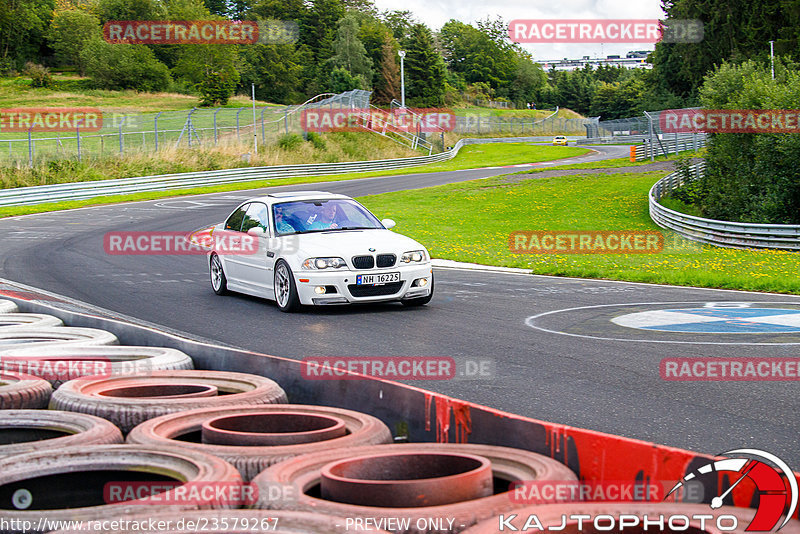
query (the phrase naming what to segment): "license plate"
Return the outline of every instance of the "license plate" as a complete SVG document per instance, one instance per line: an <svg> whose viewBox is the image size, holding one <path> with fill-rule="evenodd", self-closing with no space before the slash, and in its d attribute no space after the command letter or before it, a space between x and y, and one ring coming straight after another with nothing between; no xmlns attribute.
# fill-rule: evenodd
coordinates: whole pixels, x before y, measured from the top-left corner
<svg viewBox="0 0 800 534"><path fill-rule="evenodd" d="M356 280L356 285L379 285L394 282L400 282L400 272L393 272L391 273L387 273L363 275L357 275Z"/></svg>

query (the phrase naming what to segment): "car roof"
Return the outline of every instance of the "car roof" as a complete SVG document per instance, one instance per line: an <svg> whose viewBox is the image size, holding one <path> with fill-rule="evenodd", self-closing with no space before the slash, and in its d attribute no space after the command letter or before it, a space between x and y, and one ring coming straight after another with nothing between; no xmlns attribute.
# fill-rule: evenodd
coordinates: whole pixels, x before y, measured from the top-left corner
<svg viewBox="0 0 800 534"><path fill-rule="evenodd" d="M345 195L321 191L294 191L292 192L281 192L271 193L263 196L250 199L246 202L258 201L270 204L280 202L299 200L311 200L348 199L352 198Z"/></svg>

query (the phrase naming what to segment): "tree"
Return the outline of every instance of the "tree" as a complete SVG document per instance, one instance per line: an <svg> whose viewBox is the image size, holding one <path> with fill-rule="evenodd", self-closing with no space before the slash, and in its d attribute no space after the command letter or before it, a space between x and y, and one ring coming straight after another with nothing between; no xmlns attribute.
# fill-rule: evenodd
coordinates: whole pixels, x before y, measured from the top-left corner
<svg viewBox="0 0 800 534"><path fill-rule="evenodd" d="M697 184L693 184L698 206L705 217L733 221L780 224L800 224L800 167L796 164L800 159L800 140L797 135L785 134L723 133L713 135L707 150L705 175ZM725 62L706 78L700 90L701 104L708 109L794 109L800 100L800 68L798 64L779 57L776 62L776 77L772 79L768 61L749 61L739 64Z"/></svg>
<svg viewBox="0 0 800 534"><path fill-rule="evenodd" d="M142 91L162 91L167 89L171 80L168 68L162 63L158 61L150 49L141 45L121 44L110 44L100 39L95 38L88 41L81 53L81 59L86 65L86 71L97 87L109 89L134 89Z"/></svg>
<svg viewBox="0 0 800 534"><path fill-rule="evenodd" d="M641 107L642 98L645 90L644 82L637 77L619 82L607 83L601 81L591 101L590 116L600 116L605 120L621 119L640 115L644 111Z"/></svg>
<svg viewBox="0 0 800 534"><path fill-rule="evenodd" d="M358 37L358 23L354 15L349 14L340 20L336 39L333 44L334 54L328 62L333 66L347 70L353 76L362 79L368 89L371 85L373 73L372 68L373 61L367 56L365 47Z"/></svg>
<svg viewBox="0 0 800 534"><path fill-rule="evenodd" d="M99 0L97 4L97 11L102 23L114 20L120 21L131 20L157 20L165 18L165 11L162 5L156 0Z"/></svg>
<svg viewBox="0 0 800 534"><path fill-rule="evenodd" d="M206 45L197 44L180 46L180 55L173 73L190 82L199 90L202 96L202 105L207 106L219 104L224 105L233 94L240 80L240 75L237 69L238 58L237 47L233 45L224 45L210 44Z"/></svg>
<svg viewBox="0 0 800 534"><path fill-rule="evenodd" d="M509 96L512 101L516 103L519 107L524 108L526 103L535 102L537 93L547 84L547 76L539 65L533 62L530 56L526 54L517 56L517 61L515 77L510 86Z"/></svg>
<svg viewBox="0 0 800 534"><path fill-rule="evenodd" d="M435 49L432 33L424 24L415 24L411 29L410 36L405 45L407 56L405 62L406 88L407 100L410 105L421 107L432 107L444 105L445 75L446 68L443 59Z"/></svg>
<svg viewBox="0 0 800 534"><path fill-rule="evenodd" d="M242 83L248 88L252 82L256 87L256 94L259 99L274 102L289 104L303 101L303 80L304 66L311 61L312 54L311 50L303 45L296 49L294 44L284 43L271 45L261 44L251 45L244 48L242 52L244 63L242 74Z"/></svg>
<svg viewBox="0 0 800 534"><path fill-rule="evenodd" d="M397 46L390 35L386 35L381 51L381 60L379 66L377 79L374 88L373 99L376 103L385 105L389 103L400 96L400 73L397 58Z"/></svg>
<svg viewBox="0 0 800 534"><path fill-rule="evenodd" d="M339 93L356 89L364 89L365 81L361 76L354 76L346 69L340 67L336 67L331 71L328 88L330 92Z"/></svg>
<svg viewBox="0 0 800 534"><path fill-rule="evenodd" d="M11 58L17 67L27 60L34 60L39 61L45 45L45 32L52 18L54 9L54 0L0 0L0 54L0 58Z"/></svg>
<svg viewBox="0 0 800 534"><path fill-rule="evenodd" d="M47 33L47 38L51 47L55 51L57 60L64 64L73 64L77 66L81 75L85 75L85 63L81 59L80 54L86 42L92 38L99 38L101 34L99 21L94 15L80 10L72 9L70 10L56 12L51 25Z"/></svg>

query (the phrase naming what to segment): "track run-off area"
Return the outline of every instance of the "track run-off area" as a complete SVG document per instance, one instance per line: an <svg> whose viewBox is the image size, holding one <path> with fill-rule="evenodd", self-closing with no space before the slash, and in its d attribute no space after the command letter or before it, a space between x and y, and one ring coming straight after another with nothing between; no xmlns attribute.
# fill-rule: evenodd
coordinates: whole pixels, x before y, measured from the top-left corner
<svg viewBox="0 0 800 534"><path fill-rule="evenodd" d="M796 440L800 430L798 380L682 381L664 379L661 360L687 358L781 358L800 362L800 297L596 280L535 276L511 270L464 268L444 262L436 262L436 295L427 307L408 309L397 303L365 306L332 307L295 314L282 314L272 302L238 295L218 297L211 291L205 255L114 256L104 252L103 235L116 231L190 231L222 221L240 201L272 191L323 190L357 197L495 176L515 171L505 166L457 171L357 179L110 205L0 219L0 278L32 286L197 338L294 359L317 356L450 356L457 359L492 360L491 374L477 379L413 382L420 387L532 418L596 430L711 454L742 447L768 450L793 465L800 465ZM626 157L629 146L606 146L584 156L545 164L558 165Z"/></svg>

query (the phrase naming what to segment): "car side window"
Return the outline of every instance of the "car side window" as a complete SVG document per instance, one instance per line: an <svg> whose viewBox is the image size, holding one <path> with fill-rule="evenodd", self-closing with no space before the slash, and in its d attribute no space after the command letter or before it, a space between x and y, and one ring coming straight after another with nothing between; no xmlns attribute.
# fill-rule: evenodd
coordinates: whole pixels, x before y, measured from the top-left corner
<svg viewBox="0 0 800 534"><path fill-rule="evenodd" d="M231 214L227 220L225 224L225 229L233 231L241 231L243 221L246 211L250 205L249 203L240 207Z"/></svg>
<svg viewBox="0 0 800 534"><path fill-rule="evenodd" d="M268 214L266 205L259 202L253 202L248 207L244 215L241 227L241 232L246 232L253 228L258 227L262 228L266 233L268 230Z"/></svg>

